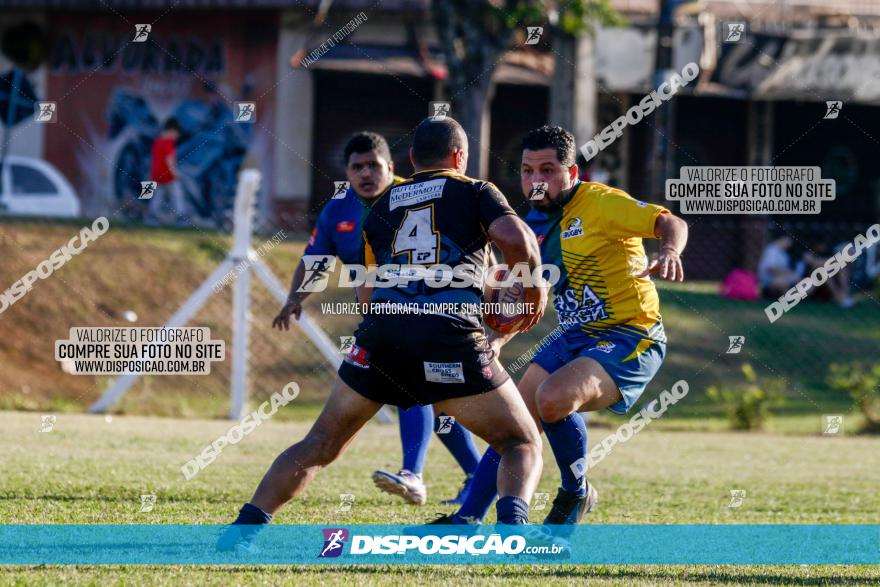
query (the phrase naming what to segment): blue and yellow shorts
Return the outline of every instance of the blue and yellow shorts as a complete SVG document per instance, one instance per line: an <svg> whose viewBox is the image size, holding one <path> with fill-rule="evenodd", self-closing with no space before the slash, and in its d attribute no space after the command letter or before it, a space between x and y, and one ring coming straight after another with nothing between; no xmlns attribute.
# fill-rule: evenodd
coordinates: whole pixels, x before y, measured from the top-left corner
<svg viewBox="0 0 880 587"><path fill-rule="evenodd" d="M649 383L657 373L665 357L666 343L632 333L609 329L608 331L598 335L587 335L581 332L566 332L554 340L531 360L551 374L577 357L588 357L598 362L605 370L616 384L623 399L607 409L616 414L625 414L638 400Z"/></svg>

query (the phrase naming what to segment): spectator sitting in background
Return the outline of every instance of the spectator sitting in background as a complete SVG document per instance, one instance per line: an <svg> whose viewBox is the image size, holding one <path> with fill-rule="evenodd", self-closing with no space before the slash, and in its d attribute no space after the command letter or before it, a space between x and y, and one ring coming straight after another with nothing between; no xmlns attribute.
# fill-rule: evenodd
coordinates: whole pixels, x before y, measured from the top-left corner
<svg viewBox="0 0 880 587"><path fill-rule="evenodd" d="M873 288L880 272L880 259L878 256L880 245L876 244L875 245L865 248L862 253L851 265L851 283L861 290L869 290ZM835 254L845 247L850 244L849 240L838 244L834 249Z"/></svg>
<svg viewBox="0 0 880 587"><path fill-rule="evenodd" d="M767 298L776 299L783 295L805 276L811 273L817 268L823 266L827 260L827 246L822 241L814 244L813 249L803 253L802 260L793 267L789 253L792 243L791 237L780 233L776 238L767 244L759 260L758 275L762 293ZM823 301L834 300L839 306L847 308L855 304L849 294L849 267L842 267L835 275L828 278L824 284L809 291L810 297Z"/></svg>
<svg viewBox="0 0 880 587"><path fill-rule="evenodd" d="M853 306L854 302L849 293L850 266L841 264L839 271L834 275L829 277L825 283L811 291L811 295L817 299L824 300L833 299L837 305L846 308ZM810 273L815 269L824 265L829 257L827 245L823 242L816 242L813 246L813 250L804 252L803 259L807 269L806 273Z"/></svg>
<svg viewBox="0 0 880 587"><path fill-rule="evenodd" d="M801 263L797 268L793 268L788 251L792 245L792 238L782 233L765 246L758 264L758 277L761 288L762 295L773 300L780 297L804 276L804 267Z"/></svg>

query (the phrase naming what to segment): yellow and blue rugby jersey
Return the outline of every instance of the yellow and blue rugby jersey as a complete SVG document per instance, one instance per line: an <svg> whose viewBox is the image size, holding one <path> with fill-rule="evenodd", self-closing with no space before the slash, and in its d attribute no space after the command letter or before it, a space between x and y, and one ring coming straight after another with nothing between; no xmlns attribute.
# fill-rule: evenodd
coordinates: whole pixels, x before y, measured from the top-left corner
<svg viewBox="0 0 880 587"><path fill-rule="evenodd" d="M535 233L540 245L543 263L559 266L561 278L554 288L555 298L554 303L560 322L568 333L576 332L596 336L612 331L630 334L665 343L659 307L659 300L654 283L649 278L636 277L646 268L647 259L641 238L653 237L657 217L668 210L664 207L639 201L620 190L595 182L579 182L572 190L572 195L559 211L548 213L532 210L525 219Z"/></svg>

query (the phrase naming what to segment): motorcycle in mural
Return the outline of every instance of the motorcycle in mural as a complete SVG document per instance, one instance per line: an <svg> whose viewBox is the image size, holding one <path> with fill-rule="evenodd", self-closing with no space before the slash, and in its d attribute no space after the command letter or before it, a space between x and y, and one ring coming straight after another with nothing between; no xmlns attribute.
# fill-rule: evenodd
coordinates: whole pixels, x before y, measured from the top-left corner
<svg viewBox="0 0 880 587"><path fill-rule="evenodd" d="M189 99L182 100L171 114L181 125L181 134L176 150L181 183L191 214L218 227L226 227L230 225L238 171L246 155L253 125L234 123L231 106L219 99L212 103ZM149 180L150 170L151 146L165 121L158 121L144 97L125 89L117 89L111 97L108 114L109 138L119 145L113 171L113 186L117 204L126 218L139 221L146 217L150 200L139 200L141 181Z"/></svg>

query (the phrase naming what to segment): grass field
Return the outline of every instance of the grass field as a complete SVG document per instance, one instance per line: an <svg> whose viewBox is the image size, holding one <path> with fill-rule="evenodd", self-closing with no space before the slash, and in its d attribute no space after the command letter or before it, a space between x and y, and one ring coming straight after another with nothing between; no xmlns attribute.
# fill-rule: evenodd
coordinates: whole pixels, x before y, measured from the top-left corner
<svg viewBox="0 0 880 587"><path fill-rule="evenodd" d="M0 324L8 336L0 337L0 411L0 463L0 515L5 523L227 523L250 493L275 454L304 433L325 399L333 373L298 331L281 334L268 329L278 305L261 286L254 289L250 362L252 399L256 404L293 379L303 390L298 399L190 481L184 481L179 467L231 426L222 418L228 409L229 363L215 366L210 377L146 377L137 383L109 417L81 415L109 383L109 378L66 375L54 359L53 344L73 326L123 326L122 311L135 310L139 326L161 325L222 259L230 240L218 232L117 226L3 313ZM720 299L714 282L689 282L679 285L660 284L662 310L670 342L666 362L642 400L649 401L679 378L689 381L689 396L631 441L616 448L591 476L602 496L601 506L589 518L590 523L880 523L880 437L856 434L862 419L845 394L830 392L825 381L829 363L880 358L880 302L868 292L852 310L805 301L773 325L767 323L762 304ZM303 585L526 584L785 584L828 585L880 583L878 567L674 567L538 566L318 568L37 567L0 570L0 584L193 585L282 584ZM374 469L399 467L398 427L370 424L351 450L276 519L281 523L414 523L446 510L438 501L455 493L462 479L453 461L438 442L433 442L426 474L430 503L419 510L374 490L368 476ZM706 387L740 385L742 364L751 363L763 381L777 381L788 401L772 415L762 433L730 433L721 407L705 398ZM2 223L0 234L0 283L12 284L78 231L83 222L16 222ZM231 287L227 287L201 310L191 325L211 326L213 337L230 340ZM351 301L351 291L329 290L308 300L307 307L331 337L352 333L357 316L320 316L320 302ZM273 247L264 259L286 283L304 244L300 238ZM510 365L555 326L552 310L540 326L506 346L502 363ZM590 445L597 443L624 419L600 413L590 417ZM555 463L545 446L545 472L539 491L553 494L559 478ZM821 436L822 414L845 414L844 435ZM741 354L726 354L729 335L747 336ZM352 512L336 512L341 492L356 495ZM139 513L141 493L157 494L155 510ZM58 415L53 432L39 432L42 413ZM747 491L742 507L728 508L731 489Z"/></svg>
<svg viewBox="0 0 880 587"><path fill-rule="evenodd" d="M0 444L0 515L5 523L182 523L219 524L228 522L277 452L306 431L307 421L267 422L190 481L184 481L178 467L228 428L229 422L117 416L112 417L60 414L52 432L40 432L40 416L32 413L1 412L0 423L6 440ZM876 438L778 435L655 430L650 427L601 462L591 477L603 497L599 509L588 517L589 523L877 523L880 509L880 452ZM878 567L723 566L534 566L524 567L337 567L320 569L297 567L19 567L0 570L0 584L189 585L243 585L258 584L329 585L500 584L619 584L648 585L709 584L766 585L862 585L880 582ZM400 452L396 426L369 425L342 460L325 470L304 494L275 518L280 523L410 523L426 520L444 509L437 501L453 494L462 479L460 473L439 442L432 442L426 474L430 503L418 509L376 491L368 476L377 467L397 467ZM553 493L559 474L545 446L545 471L539 491ZM157 494L156 508L150 513L139 513L141 493ZM356 495L352 511L336 512L340 492ZM748 493L741 508L728 508L731 489L743 489ZM593 428L590 443L599 442L611 430Z"/></svg>

